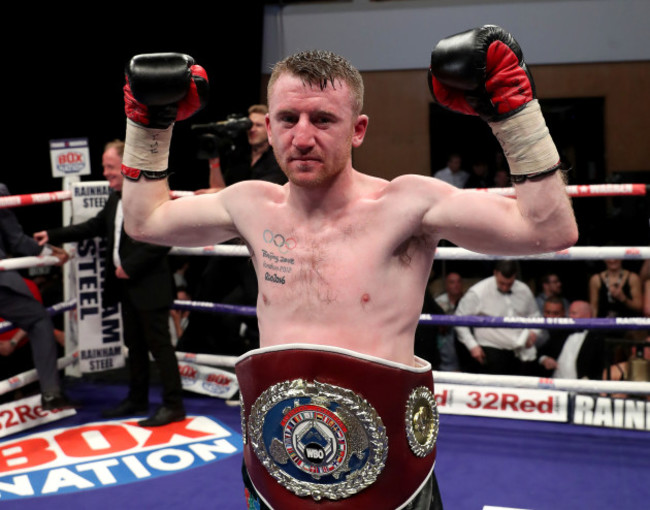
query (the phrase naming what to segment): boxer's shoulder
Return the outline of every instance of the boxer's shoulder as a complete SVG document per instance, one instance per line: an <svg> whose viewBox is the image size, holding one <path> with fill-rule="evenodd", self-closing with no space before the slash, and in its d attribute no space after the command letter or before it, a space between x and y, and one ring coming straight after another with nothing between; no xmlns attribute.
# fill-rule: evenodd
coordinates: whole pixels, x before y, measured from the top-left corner
<svg viewBox="0 0 650 510"><path fill-rule="evenodd" d="M418 198L429 205L433 202L459 190L445 182L428 176L412 174L404 174L393 179L386 188L386 195L397 201L406 201L415 205L420 202Z"/></svg>
<svg viewBox="0 0 650 510"><path fill-rule="evenodd" d="M285 186L265 181L253 179L239 182L225 188L222 192L228 197L232 197L232 199L244 203L250 200L255 200L252 204L248 203L249 206L256 204L260 204L266 201L279 202L286 200L287 195Z"/></svg>
<svg viewBox="0 0 650 510"><path fill-rule="evenodd" d="M446 183L438 179L434 179L429 176L418 174L404 174L394 178L390 182L390 186L396 189L402 189L406 190L410 188L420 188L423 186L430 188L438 188L442 189L446 187Z"/></svg>

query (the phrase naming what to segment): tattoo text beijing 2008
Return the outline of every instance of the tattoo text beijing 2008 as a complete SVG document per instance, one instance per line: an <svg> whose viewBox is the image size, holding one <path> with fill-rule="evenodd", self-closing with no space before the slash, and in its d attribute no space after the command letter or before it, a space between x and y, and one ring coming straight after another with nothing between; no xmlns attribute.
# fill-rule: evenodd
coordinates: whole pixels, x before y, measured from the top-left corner
<svg viewBox="0 0 650 510"><path fill-rule="evenodd" d="M266 244L271 245L268 250L262 249L262 253L263 267L269 271L265 271L265 280L270 282L284 285L286 282L285 275L292 272L292 268L295 263L294 258L287 257L284 255L295 248L297 244L296 240L292 237L287 238L283 235L267 229L263 232L263 239ZM284 274L281 277L278 273ZM280 255L275 252L278 251Z"/></svg>

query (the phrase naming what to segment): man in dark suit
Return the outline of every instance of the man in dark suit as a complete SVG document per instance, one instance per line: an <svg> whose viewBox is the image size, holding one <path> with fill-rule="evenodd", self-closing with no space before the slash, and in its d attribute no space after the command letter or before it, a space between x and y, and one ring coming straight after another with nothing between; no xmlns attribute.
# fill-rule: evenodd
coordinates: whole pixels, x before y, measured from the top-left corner
<svg viewBox="0 0 650 510"><path fill-rule="evenodd" d="M163 403L152 416L137 423L142 426L159 426L185 419L185 412L182 400L182 388L178 366L171 340L169 326L169 309L173 301L173 282L167 258L170 248L135 241L126 234L122 225L121 198L122 180L121 167L124 145L121 141L114 141L106 145L102 160L104 175L113 191L102 210L94 217L80 224L35 233L34 237L42 244L48 241L55 244L78 241L94 237L103 237L107 239L106 262L106 276L102 295L104 306L120 303L123 322L123 330L125 343L129 350L129 395L118 405L101 413L106 419L148 412L149 380L149 353L150 351L161 376L163 391Z"/></svg>
<svg viewBox="0 0 650 510"><path fill-rule="evenodd" d="M541 376L569 379L592 379L597 380L602 378L603 366L604 339L597 332L586 330L566 330L560 329L550 331L548 340L538 350L538 361L542 369ZM585 301L573 301L569 308L569 317L575 319L592 318L592 310L590 304ZM545 303L545 316L549 316L546 312L547 308L556 307L561 315L555 315L560 317L564 316L564 310L561 298L551 296Z"/></svg>
<svg viewBox="0 0 650 510"><path fill-rule="evenodd" d="M32 359L38 375L41 392L42 409L49 410L71 407L71 403L62 391L57 365L57 349L53 323L46 309L34 296L23 279L17 271L0 271L0 313L4 320L8 320L27 333L31 343ZM51 254L57 256L62 264L68 259L67 253L59 248L48 246L44 247L25 234L14 213L9 209L0 209L0 260L12 255L31 256ZM8 188L0 182L0 196L10 196Z"/></svg>

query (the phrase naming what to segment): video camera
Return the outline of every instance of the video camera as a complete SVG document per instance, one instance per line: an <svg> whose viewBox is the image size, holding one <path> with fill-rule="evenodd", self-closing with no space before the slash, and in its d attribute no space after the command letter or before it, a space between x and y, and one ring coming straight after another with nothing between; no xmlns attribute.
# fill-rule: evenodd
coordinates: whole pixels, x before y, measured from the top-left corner
<svg viewBox="0 0 650 510"><path fill-rule="evenodd" d="M196 124L191 126L192 131L196 132L198 136L198 146L197 159L208 159L216 157L226 149L231 152L235 150L237 140L249 130L252 126L252 122L248 117L237 114L230 114L225 120L217 122L205 124Z"/></svg>

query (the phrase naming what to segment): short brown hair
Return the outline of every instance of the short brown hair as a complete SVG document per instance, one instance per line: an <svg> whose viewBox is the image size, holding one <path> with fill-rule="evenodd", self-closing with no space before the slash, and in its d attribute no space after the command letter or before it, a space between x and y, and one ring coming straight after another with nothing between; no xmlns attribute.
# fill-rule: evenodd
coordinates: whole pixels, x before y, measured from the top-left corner
<svg viewBox="0 0 650 510"><path fill-rule="evenodd" d="M299 78L306 84L317 85L323 90L331 83L332 89L336 88L336 81L341 81L347 84L352 91L353 107L355 114L360 114L363 107L364 85L360 72L345 58L325 50L311 50L294 54L277 63L273 68L266 92L269 97L272 88L279 76L286 73L291 74Z"/></svg>
<svg viewBox="0 0 650 510"><path fill-rule="evenodd" d="M120 157L123 157L125 144L122 140L116 139L112 141L105 144L104 151L105 152L113 147L117 152Z"/></svg>
<svg viewBox="0 0 650 510"><path fill-rule="evenodd" d="M268 108L266 105L262 104L253 104L255 105L251 105L248 109L248 113L249 115L255 113L264 114L265 116L268 112Z"/></svg>

